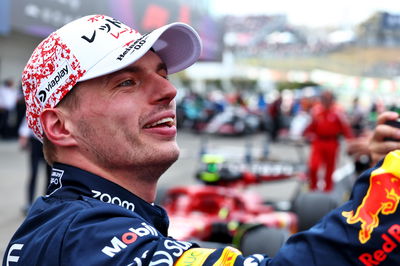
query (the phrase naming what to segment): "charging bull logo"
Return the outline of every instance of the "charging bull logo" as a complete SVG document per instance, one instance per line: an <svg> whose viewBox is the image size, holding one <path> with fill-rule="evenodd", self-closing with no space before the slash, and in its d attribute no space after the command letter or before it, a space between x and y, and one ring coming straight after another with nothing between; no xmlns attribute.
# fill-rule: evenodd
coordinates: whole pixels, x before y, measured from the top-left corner
<svg viewBox="0 0 400 266"><path fill-rule="evenodd" d="M361 228L359 232L359 241L364 244L369 240L374 229L379 226L380 219L379 215L386 215L393 214L397 209L400 198L400 151L394 151L387 155L381 167L375 170L371 174L369 188L361 204L354 214L354 211L346 211L342 212L342 215L347 218L347 223L352 224L360 222L361 224Z"/></svg>

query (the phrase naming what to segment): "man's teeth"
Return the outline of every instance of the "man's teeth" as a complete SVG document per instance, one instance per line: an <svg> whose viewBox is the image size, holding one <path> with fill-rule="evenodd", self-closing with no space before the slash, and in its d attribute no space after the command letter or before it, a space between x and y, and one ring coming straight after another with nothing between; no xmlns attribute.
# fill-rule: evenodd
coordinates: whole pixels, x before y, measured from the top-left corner
<svg viewBox="0 0 400 266"><path fill-rule="evenodd" d="M148 128L156 126L161 124L165 124L164 123L168 125L168 126L172 126L174 121L174 119L170 117L166 118L164 118L160 120L146 126L146 128Z"/></svg>

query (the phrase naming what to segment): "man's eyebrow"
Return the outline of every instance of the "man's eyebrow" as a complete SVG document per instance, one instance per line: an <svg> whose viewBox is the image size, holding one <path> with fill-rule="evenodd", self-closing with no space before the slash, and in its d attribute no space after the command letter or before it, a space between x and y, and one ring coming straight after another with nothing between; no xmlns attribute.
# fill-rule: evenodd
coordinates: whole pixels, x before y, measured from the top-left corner
<svg viewBox="0 0 400 266"><path fill-rule="evenodd" d="M128 72L135 73L139 72L143 69L141 67L135 66L129 66L127 67L110 74L110 77L116 76L120 74Z"/></svg>
<svg viewBox="0 0 400 266"><path fill-rule="evenodd" d="M106 79L106 83L107 83L114 77L121 74L126 73L138 73L144 70L143 69L143 68L139 66L129 66L127 67L122 69L108 75L107 75ZM167 67L165 63L161 62L156 67L156 72L161 71L165 71L167 74L168 72Z"/></svg>
<svg viewBox="0 0 400 266"><path fill-rule="evenodd" d="M129 66L125 68L115 72L111 74L110 73L110 77L112 77L116 75L118 75L122 73L129 72L133 73L137 73L144 70L143 69L143 68L139 66ZM167 73L167 67L165 63L159 63L155 69L157 72L161 70L165 70Z"/></svg>

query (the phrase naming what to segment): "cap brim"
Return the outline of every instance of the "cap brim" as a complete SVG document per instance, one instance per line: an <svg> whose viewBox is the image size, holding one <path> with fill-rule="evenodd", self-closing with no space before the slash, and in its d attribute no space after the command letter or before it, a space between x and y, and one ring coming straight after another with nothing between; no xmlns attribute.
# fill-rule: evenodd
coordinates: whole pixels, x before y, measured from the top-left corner
<svg viewBox="0 0 400 266"><path fill-rule="evenodd" d="M83 81L109 74L124 68L135 62L143 56L152 47L166 65L169 75L183 70L195 63L200 56L202 47L200 38L193 28L186 24L177 22L163 26L142 37L138 41L133 43L129 46L123 46L113 50L95 65L86 72L79 81Z"/></svg>

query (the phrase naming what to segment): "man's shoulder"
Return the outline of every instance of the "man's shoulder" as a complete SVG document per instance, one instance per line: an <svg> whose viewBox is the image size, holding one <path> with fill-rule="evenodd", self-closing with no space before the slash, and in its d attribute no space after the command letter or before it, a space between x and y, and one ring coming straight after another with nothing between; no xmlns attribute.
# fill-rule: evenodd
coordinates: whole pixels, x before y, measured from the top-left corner
<svg viewBox="0 0 400 266"><path fill-rule="evenodd" d="M88 197L83 197L77 200L63 199L52 197L47 198L43 197L35 202L31 208L26 218L19 229L19 231L24 233L19 236L24 237L31 235L54 236L59 235L61 238L69 234L70 228L84 225L88 226L92 225L100 228L109 226L117 221L128 224L137 218L138 223L144 220L136 213L112 204L107 203Z"/></svg>
<svg viewBox="0 0 400 266"><path fill-rule="evenodd" d="M26 218L11 240L8 249L17 245L23 248L22 252L21 261L34 261L39 262L44 260L49 261L57 261L63 256L70 257L80 253L79 249L86 248L88 237L90 238L91 247L96 247L101 254L101 249L111 241L115 235L120 235L119 231L123 230L127 231L131 228L144 228L156 236L155 229L150 230L150 225L144 224L144 220L136 213L112 204L107 203L88 197L82 197L79 199L64 199L53 197L42 197L34 203ZM80 245L76 246L76 239L81 239L85 242ZM48 254L47 258L39 258L38 253Z"/></svg>

